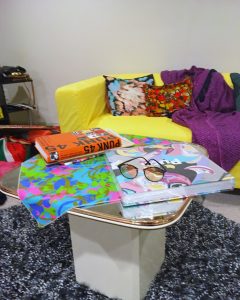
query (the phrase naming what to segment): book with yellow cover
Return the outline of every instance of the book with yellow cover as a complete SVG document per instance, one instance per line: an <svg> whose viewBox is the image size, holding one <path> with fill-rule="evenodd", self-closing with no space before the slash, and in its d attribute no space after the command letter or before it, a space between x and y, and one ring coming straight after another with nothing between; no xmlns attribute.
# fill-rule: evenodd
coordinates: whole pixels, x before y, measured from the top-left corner
<svg viewBox="0 0 240 300"><path fill-rule="evenodd" d="M98 128L92 128L92 129L56 134L37 137L35 141L35 146L47 163L54 163L74 159L83 156L87 156L91 155L95 153L101 153L106 150L122 146L122 141L120 136L116 134L111 130Z"/></svg>

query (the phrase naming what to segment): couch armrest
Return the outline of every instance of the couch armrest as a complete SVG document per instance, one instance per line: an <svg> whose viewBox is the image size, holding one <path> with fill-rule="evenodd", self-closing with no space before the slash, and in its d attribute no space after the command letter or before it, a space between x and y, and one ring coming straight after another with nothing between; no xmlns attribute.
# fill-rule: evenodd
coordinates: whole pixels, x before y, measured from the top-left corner
<svg viewBox="0 0 240 300"><path fill-rule="evenodd" d="M223 76L226 83L233 89L233 85L230 75L232 73L222 73L222 77Z"/></svg>
<svg viewBox="0 0 240 300"><path fill-rule="evenodd" d="M88 129L90 124L93 120L101 115L106 111L105 92L105 81L102 75L96 77L74 83L58 88L55 93L55 98L61 132L65 132L78 130L83 129Z"/></svg>

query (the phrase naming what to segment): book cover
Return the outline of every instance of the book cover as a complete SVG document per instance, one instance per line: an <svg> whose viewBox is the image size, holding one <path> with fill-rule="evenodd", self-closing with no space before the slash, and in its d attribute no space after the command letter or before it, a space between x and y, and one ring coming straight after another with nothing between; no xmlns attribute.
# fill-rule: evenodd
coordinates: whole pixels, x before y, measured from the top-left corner
<svg viewBox="0 0 240 300"><path fill-rule="evenodd" d="M94 153L101 153L106 150L118 147L122 145L121 138L117 135L110 131L99 128L93 128L91 129L57 134L37 137L35 141L35 146L47 163L53 163L70 159L81 156L90 155Z"/></svg>
<svg viewBox="0 0 240 300"><path fill-rule="evenodd" d="M169 144L160 143L156 145L141 146L137 146L129 148L121 148L107 151L106 155L120 187L122 191L122 199L121 201L124 206L128 206L155 202L181 198L203 194L214 193L223 190L229 190L234 188L234 177L228 173L200 152L193 144L174 142ZM144 174L144 169L147 167L144 159L156 159L156 164L153 160L150 164L158 166L159 162L166 170L161 180L155 182L148 180ZM133 158L138 158L128 162L138 170L137 176L131 180L122 175L118 166L122 163Z"/></svg>

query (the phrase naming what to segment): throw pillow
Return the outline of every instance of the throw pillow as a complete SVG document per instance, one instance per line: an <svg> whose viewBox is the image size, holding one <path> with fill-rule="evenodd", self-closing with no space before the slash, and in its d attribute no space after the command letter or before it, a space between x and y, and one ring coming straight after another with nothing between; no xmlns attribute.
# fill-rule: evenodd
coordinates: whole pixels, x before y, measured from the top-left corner
<svg viewBox="0 0 240 300"><path fill-rule="evenodd" d="M233 84L234 90L234 95L236 107L236 111L240 111L240 74L238 73L231 73L230 76Z"/></svg>
<svg viewBox="0 0 240 300"><path fill-rule="evenodd" d="M149 75L132 79L121 79L109 76L104 76L106 83L106 99L109 110L114 116L121 116L142 115L146 115L145 94L143 90L143 86L147 84L154 84L154 79L153 74Z"/></svg>
<svg viewBox="0 0 240 300"><path fill-rule="evenodd" d="M187 106L189 106L191 98L192 92L192 82L190 78L187 78L181 82L171 84L167 84L159 87L157 86L152 86L146 85L143 87L146 97L146 107L147 115L156 117L163 116L171 117L174 112Z"/></svg>

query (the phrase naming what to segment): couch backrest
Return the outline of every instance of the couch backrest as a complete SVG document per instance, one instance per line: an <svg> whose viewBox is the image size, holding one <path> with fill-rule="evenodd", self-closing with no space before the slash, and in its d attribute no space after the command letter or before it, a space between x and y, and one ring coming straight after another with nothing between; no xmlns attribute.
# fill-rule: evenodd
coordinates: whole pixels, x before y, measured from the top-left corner
<svg viewBox="0 0 240 300"><path fill-rule="evenodd" d="M84 80L61 87L56 90L55 97L57 108L60 128L62 132L84 129L88 129L91 122L102 115L107 112L106 100L105 80L103 76L98 76ZM151 73L133 73L131 74L110 74L109 76L126 79L131 79L147 75ZM164 84L159 73L153 73L155 82L155 85L160 86ZM224 78L231 88L233 86L229 73L223 73Z"/></svg>
<svg viewBox="0 0 240 300"><path fill-rule="evenodd" d="M106 100L105 97L106 97L105 80L103 76L97 76L92 78L84 80L61 87L57 89L55 95L55 99L57 107L59 122L60 127L62 132L64 132L82 129L87 129L90 127L88 125L95 119L101 116L102 114L107 112ZM133 73L131 74L111 74L108 76L113 76L119 78L130 79L143 76L150 74L151 73ZM162 85L163 83L158 73L154 73L155 85Z"/></svg>

